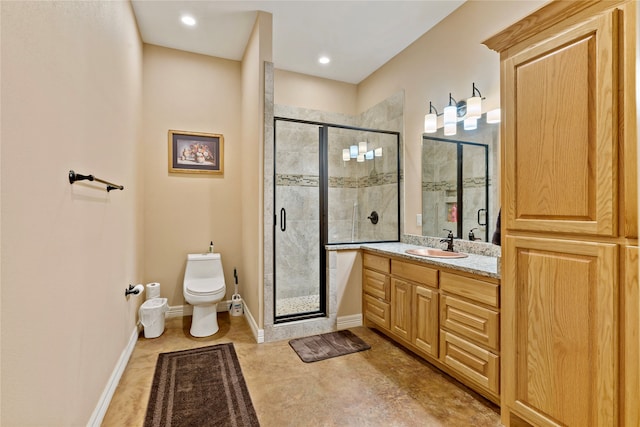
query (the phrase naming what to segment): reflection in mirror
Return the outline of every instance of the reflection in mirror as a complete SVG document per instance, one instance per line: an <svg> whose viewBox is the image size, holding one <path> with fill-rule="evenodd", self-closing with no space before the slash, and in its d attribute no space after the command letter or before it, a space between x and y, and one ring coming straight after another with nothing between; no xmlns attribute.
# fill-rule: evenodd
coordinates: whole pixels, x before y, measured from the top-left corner
<svg viewBox="0 0 640 427"><path fill-rule="evenodd" d="M498 197L497 190L493 176L497 159L495 157L499 124L487 124L484 115L478 122L478 129L471 131L464 131L460 121L456 135L444 137L442 128L435 133L423 135L422 154L422 235L435 237L447 235L446 230L451 230L456 238L490 242L493 224L496 218Z"/></svg>

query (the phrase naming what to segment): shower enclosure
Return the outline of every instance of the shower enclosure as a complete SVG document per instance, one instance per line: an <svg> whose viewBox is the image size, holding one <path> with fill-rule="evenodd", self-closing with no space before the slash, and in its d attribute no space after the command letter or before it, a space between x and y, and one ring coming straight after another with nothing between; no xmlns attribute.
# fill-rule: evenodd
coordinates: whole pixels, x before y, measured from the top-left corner
<svg viewBox="0 0 640 427"><path fill-rule="evenodd" d="M393 241L399 241L399 133L277 117L274 121L275 136L274 223L275 228L274 249L274 303L275 323L325 316L327 311L326 302L326 269L325 246L335 244Z"/></svg>

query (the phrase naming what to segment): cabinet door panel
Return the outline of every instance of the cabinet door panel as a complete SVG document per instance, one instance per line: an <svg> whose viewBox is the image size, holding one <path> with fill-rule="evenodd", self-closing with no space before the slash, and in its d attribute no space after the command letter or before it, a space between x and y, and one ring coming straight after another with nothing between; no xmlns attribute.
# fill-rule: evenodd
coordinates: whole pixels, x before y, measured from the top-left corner
<svg viewBox="0 0 640 427"><path fill-rule="evenodd" d="M617 102L617 93L613 88L616 65L617 41L614 15L610 13L593 19L570 31L541 43L506 60L504 66L507 93L505 97L507 110L511 112L506 128L504 153L506 210L503 214L504 224L509 229L581 233L612 236L617 230L616 199L616 162L617 124L614 118Z"/></svg>
<svg viewBox="0 0 640 427"><path fill-rule="evenodd" d="M448 293L452 293L481 303L490 305L494 307L499 307L499 285L476 279L451 273L441 272L441 277L440 284L442 290Z"/></svg>
<svg viewBox="0 0 640 427"><path fill-rule="evenodd" d="M411 337L411 323L412 313L411 309L412 285L403 281L395 279L391 279L391 329L394 334L408 341Z"/></svg>
<svg viewBox="0 0 640 427"><path fill-rule="evenodd" d="M499 313L461 300L447 295L442 295L442 316L441 323L443 327L448 329L457 334L481 344L489 347L493 350L498 350L499 346Z"/></svg>
<svg viewBox="0 0 640 427"><path fill-rule="evenodd" d="M412 342L413 340L414 345L433 357L438 358L438 296L437 292L428 288L420 286L415 286L413 295L415 310L415 317Z"/></svg>
<svg viewBox="0 0 640 427"><path fill-rule="evenodd" d="M415 264L394 259L391 260L391 270L392 274L411 281L434 287L438 287L438 270L422 265Z"/></svg>
<svg viewBox="0 0 640 427"><path fill-rule="evenodd" d="M363 288L364 292L388 302L390 294L389 283L389 278L387 275L367 269L363 269Z"/></svg>
<svg viewBox="0 0 640 427"><path fill-rule="evenodd" d="M385 273L389 273L390 269L390 258L386 257L375 255L368 253L364 253L363 258L363 263L364 267L369 268L380 271Z"/></svg>
<svg viewBox="0 0 640 427"><path fill-rule="evenodd" d="M371 296L365 294L363 301L364 306L363 311L366 319L387 330L390 330L390 308L389 303L387 303Z"/></svg>
<svg viewBox="0 0 640 427"><path fill-rule="evenodd" d="M504 394L507 404L535 424L543 426L554 425L586 426L615 425L617 400L615 375L618 362L616 342L617 312L615 308L617 297L617 246L613 244L509 236L505 238L503 270L502 349L504 376L510 379L505 384Z"/></svg>
<svg viewBox="0 0 640 427"><path fill-rule="evenodd" d="M499 379L500 365L498 356L470 342L442 329L440 333L441 349L441 353L440 358L444 364L454 369L461 374L494 393L498 394L499 390Z"/></svg>
<svg viewBox="0 0 640 427"><path fill-rule="evenodd" d="M624 253L624 268L625 276L622 301L624 301L622 308L624 314L622 327L623 351L622 358L623 362L621 378L624 399L622 403L623 426L640 426L640 408L638 404L640 392L640 301L638 261L639 257L639 248L635 246L626 246Z"/></svg>

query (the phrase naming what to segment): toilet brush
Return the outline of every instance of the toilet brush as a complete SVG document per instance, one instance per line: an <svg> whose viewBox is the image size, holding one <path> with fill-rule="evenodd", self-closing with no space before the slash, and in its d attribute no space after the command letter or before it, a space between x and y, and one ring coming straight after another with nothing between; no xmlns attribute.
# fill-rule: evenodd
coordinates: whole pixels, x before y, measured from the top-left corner
<svg viewBox="0 0 640 427"><path fill-rule="evenodd" d="M232 300L229 308L231 316L239 316L243 314L243 308L242 301L241 297L238 292L238 278L236 269L234 268L235 292L232 297Z"/></svg>

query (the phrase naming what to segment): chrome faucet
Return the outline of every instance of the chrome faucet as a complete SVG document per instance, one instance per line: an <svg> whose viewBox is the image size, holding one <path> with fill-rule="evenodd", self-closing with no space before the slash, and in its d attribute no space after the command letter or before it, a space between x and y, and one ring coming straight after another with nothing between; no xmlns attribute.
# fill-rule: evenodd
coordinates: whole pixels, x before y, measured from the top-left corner
<svg viewBox="0 0 640 427"><path fill-rule="evenodd" d="M447 243L447 247L445 250L450 252L454 252L453 241L454 237L452 231L453 230L443 229L444 231L448 231L448 235L446 239L442 239L439 243Z"/></svg>

